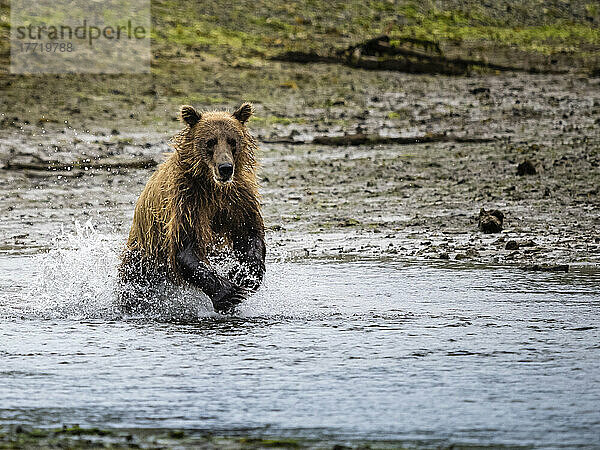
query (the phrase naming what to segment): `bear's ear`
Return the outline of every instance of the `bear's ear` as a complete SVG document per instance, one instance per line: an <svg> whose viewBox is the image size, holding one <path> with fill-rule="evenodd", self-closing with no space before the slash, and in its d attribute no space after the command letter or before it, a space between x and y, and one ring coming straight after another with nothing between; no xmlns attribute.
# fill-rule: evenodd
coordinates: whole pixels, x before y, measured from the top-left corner
<svg viewBox="0 0 600 450"><path fill-rule="evenodd" d="M240 123L245 124L253 114L253 107L251 103L245 102L232 114L233 117L237 119Z"/></svg>
<svg viewBox="0 0 600 450"><path fill-rule="evenodd" d="M180 114L181 120L187 124L191 127L197 123L201 119L201 114L196 111L192 106L186 105L180 106Z"/></svg>

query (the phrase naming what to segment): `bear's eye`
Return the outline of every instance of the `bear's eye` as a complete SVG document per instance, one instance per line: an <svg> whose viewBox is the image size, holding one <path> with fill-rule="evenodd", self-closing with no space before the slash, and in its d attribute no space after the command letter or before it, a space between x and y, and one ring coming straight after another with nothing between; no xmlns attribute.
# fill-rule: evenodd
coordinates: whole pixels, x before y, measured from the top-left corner
<svg viewBox="0 0 600 450"><path fill-rule="evenodd" d="M217 139L216 138L212 138L206 141L206 147L210 149L214 147L217 143Z"/></svg>
<svg viewBox="0 0 600 450"><path fill-rule="evenodd" d="M227 138L227 144L231 147L232 151L235 151L237 142L236 141L235 139L231 138Z"/></svg>

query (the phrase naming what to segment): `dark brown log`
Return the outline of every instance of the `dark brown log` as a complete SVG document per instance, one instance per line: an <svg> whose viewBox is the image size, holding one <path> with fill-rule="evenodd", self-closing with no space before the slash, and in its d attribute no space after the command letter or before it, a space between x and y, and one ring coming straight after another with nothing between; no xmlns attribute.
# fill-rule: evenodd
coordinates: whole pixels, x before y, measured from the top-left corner
<svg viewBox="0 0 600 450"><path fill-rule="evenodd" d="M134 159L114 158L88 159L79 160L67 163L56 160L44 160L38 156L28 155L33 161L17 161L11 160L5 161L3 168L5 170L58 171L69 171L73 169L135 169L143 169L156 166L157 162L151 158L138 158Z"/></svg>
<svg viewBox="0 0 600 450"><path fill-rule="evenodd" d="M567 72L548 69L509 66L477 60L444 57L438 43L423 40L408 38L399 38L400 43L404 42L423 47L425 52L417 51L393 45L390 36L383 35L335 52L334 55L320 55L314 52L289 51L272 57L273 60L300 63L320 63L341 64L356 68L371 70L386 70L413 73L423 73L453 75L466 75L474 69L536 73L547 73L558 74Z"/></svg>
<svg viewBox="0 0 600 450"><path fill-rule="evenodd" d="M339 136L317 136L312 140L296 140L286 137L264 140L261 142L272 144L292 144L296 145L307 144L313 144L331 146L351 146L391 144L404 145L440 142L479 143L493 142L495 138L469 137L462 137L443 134L431 134L422 136L410 137L388 137L371 134L358 133Z"/></svg>

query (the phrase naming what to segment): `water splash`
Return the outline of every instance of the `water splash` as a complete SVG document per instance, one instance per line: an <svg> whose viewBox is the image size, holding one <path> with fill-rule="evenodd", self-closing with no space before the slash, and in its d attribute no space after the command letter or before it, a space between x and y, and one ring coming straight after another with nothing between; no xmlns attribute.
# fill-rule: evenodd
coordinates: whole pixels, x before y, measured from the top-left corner
<svg viewBox="0 0 600 450"><path fill-rule="evenodd" d="M32 264L36 273L32 280L32 285L25 295L29 301L25 304L30 313L40 314L47 317L92 318L112 318L120 315L115 303L116 271L122 237L98 233L94 228L92 221L81 224L75 221L75 234L70 234L63 231L54 243L57 248L33 258Z"/></svg>
<svg viewBox="0 0 600 450"><path fill-rule="evenodd" d="M19 316L60 319L100 319L104 320L143 319L173 321L193 321L222 316L215 312L209 299L197 289L171 285L165 286L161 292L148 299L148 308L133 315L125 313L119 304L117 271L119 256L124 240L123 235L99 233L91 222L82 223L76 222L74 233L63 232L55 239L54 250L28 258L29 272L22 275L23 288L15 301ZM284 263L273 263L268 265L267 275L264 283L258 292L246 299L233 315L246 318L262 316L296 316L300 313L312 314L312 307L306 303L303 308L299 301L289 304L290 292L307 289L306 273L303 277L296 268ZM213 261L219 272L227 273L231 268L231 262L226 258L220 263ZM299 298L310 299L305 294Z"/></svg>
<svg viewBox="0 0 600 450"><path fill-rule="evenodd" d="M19 307L19 313L30 317L113 320L132 317L124 313L118 301L117 290L118 286L117 269L119 262L119 255L123 245L123 236L115 234L105 234L97 232L92 221L82 224L76 221L74 233L62 232L55 240L55 248L47 253L28 258L27 265L30 272L24 275L24 285L14 304ZM150 309L144 313L144 317L165 320L186 320L214 315L209 300L199 291L172 286L164 294L162 298L149 299Z"/></svg>

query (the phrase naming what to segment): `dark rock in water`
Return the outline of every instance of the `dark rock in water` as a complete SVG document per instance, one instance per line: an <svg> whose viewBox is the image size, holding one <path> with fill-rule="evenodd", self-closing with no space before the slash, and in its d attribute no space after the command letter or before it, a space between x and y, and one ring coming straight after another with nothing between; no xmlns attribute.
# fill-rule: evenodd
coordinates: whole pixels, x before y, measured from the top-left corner
<svg viewBox="0 0 600 450"><path fill-rule="evenodd" d="M534 164L529 160L525 160L517 166L517 173L519 176L530 175L535 175L537 172Z"/></svg>
<svg viewBox="0 0 600 450"><path fill-rule="evenodd" d="M439 260L440 259L449 260L449 254L445 252L443 252L438 255Z"/></svg>
<svg viewBox="0 0 600 450"><path fill-rule="evenodd" d="M501 211L497 210L491 210L487 211L482 207L479 214L479 220L478 224L479 228L482 232L487 234L494 233L498 233L502 231L504 215Z"/></svg>
<svg viewBox="0 0 600 450"><path fill-rule="evenodd" d="M511 240L507 242L505 248L507 250L518 250L519 248L519 244L518 242L514 240Z"/></svg>

